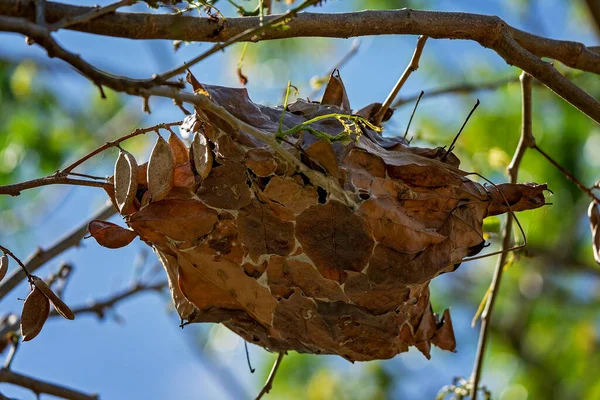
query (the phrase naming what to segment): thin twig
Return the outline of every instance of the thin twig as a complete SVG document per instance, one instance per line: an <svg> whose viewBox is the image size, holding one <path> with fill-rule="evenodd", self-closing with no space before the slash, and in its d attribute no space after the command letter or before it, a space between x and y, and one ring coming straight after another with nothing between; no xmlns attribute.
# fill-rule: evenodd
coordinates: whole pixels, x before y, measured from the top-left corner
<svg viewBox="0 0 600 400"><path fill-rule="evenodd" d="M49 29L52 33L53 32L78 24L82 24L90 21L101 16L115 11L120 8L125 6L129 6L135 4L138 0L122 0L106 6L102 7L95 7L91 10L83 14L73 17L66 17L62 20L50 26Z"/></svg>
<svg viewBox="0 0 600 400"><path fill-rule="evenodd" d="M448 149L445 153L441 159L442 163L453 150L455 145L455 144L467 123L472 115L479 105L481 100L477 99L475 104L469 113L458 132L455 136Z"/></svg>
<svg viewBox="0 0 600 400"><path fill-rule="evenodd" d="M275 377L278 369L280 365L285 354L284 352L280 352L274 364L266 382L259 394L257 395L256 400L260 400L265 394L269 393L272 388Z"/></svg>
<svg viewBox="0 0 600 400"><path fill-rule="evenodd" d="M406 139L407 135L408 135L409 129L411 124L417 108L420 101L425 92L423 91L421 91L417 99L408 122L403 138Z"/></svg>
<svg viewBox="0 0 600 400"><path fill-rule="evenodd" d="M419 61L423 51L426 42L428 37L423 35L418 38L415 50L410 62L379 110L373 118L373 123L378 126L380 125L387 111L390 107L403 85L411 74L419 68Z"/></svg>
<svg viewBox="0 0 600 400"><path fill-rule="evenodd" d="M72 310L75 315L88 314L95 314L99 319L103 319L105 316L106 310L115 307L120 302L141 293L148 292L159 292L168 287L168 281L154 283L156 284L138 283L134 284L132 287L113 294L102 300L97 300L87 305L78 307L72 307ZM60 315L54 311L50 315L50 317L55 317Z"/></svg>
<svg viewBox="0 0 600 400"><path fill-rule="evenodd" d="M196 57L186 62L182 65L162 74L158 75L153 78L153 82L162 83L170 79L185 72L194 65L212 55L226 48L235 43L249 39L280 23L286 23L295 17L301 11L315 4L321 0L306 0L294 8L289 10L285 13L271 19L265 23L260 22L255 26L246 30L222 43L218 43L210 49Z"/></svg>
<svg viewBox="0 0 600 400"><path fill-rule="evenodd" d="M490 287L489 295L484 309L481 315L481 324L480 333L476 357L473 369L472 377L471 400L476 400L486 347L494 304L497 298L500 286L503 270L507 260L508 252L502 252L498 259ZM528 148L536 144L532 134L531 113L531 96L532 80L531 76L523 72L521 76L522 96L522 123L521 138L509 167L510 183L517 183L518 172L523 155ZM502 251L510 248L512 232L513 217L512 213L507 215L502 237Z"/></svg>
<svg viewBox="0 0 600 400"><path fill-rule="evenodd" d="M50 185L62 184L105 188L110 187L110 183L69 178L68 175L73 175L85 177L92 179L104 179L102 178L71 172L72 170L94 156L110 148L117 146L122 142L127 140L133 137L170 126L180 125L181 121L164 123L147 128L136 129L131 133L117 139L110 141L99 147L62 169L49 176L6 186L0 186L0 195L6 194L13 196L18 196L24 190Z"/></svg>
<svg viewBox="0 0 600 400"><path fill-rule="evenodd" d="M71 232L50 246L46 249L38 248L24 263L25 268L31 273L33 273L44 264L63 252L74 246L78 245L87 232L89 219L84 222ZM0 285L0 299L4 298L12 290L28 275L22 270L16 269L12 274L4 278ZM108 203L100 209L90 220L98 219L102 220L107 219L117 212L110 202Z"/></svg>
<svg viewBox="0 0 600 400"><path fill-rule="evenodd" d="M48 382L24 375L20 374L8 369L0 369L0 382L4 382L26 388L32 391L36 394L47 394L66 399L75 400L98 400L98 395L86 394L64 386Z"/></svg>
<svg viewBox="0 0 600 400"><path fill-rule="evenodd" d="M32 278L32 276L29 270L28 269L21 260L17 257L8 249L0 245L0 249L4 254L9 256L17 262L17 263L21 268L21 270L16 270L23 272L30 282L31 282Z"/></svg>
<svg viewBox="0 0 600 400"><path fill-rule="evenodd" d="M102 152L108 149L116 146L124 141L136 136L150 132L157 131L164 128L177 125L181 125L182 121L176 121L174 122L164 123L158 124L154 126L146 128L140 128L135 130L129 134L121 137L112 141L107 142L103 145L92 151L66 167L61 170L62 174L69 173L74 169L89 159Z"/></svg>
<svg viewBox="0 0 600 400"><path fill-rule="evenodd" d="M256 371L255 368L253 368L251 364L249 352L248 347L248 342L246 341L244 341L245 350L247 361L248 366L251 373L253 373Z"/></svg>
<svg viewBox="0 0 600 400"><path fill-rule="evenodd" d="M583 192L589 197L593 200L600 203L600 198L593 193L592 189L587 187L580 182L576 177L563 167L549 155L544 151L535 143L532 147L558 169L567 179L571 181Z"/></svg>
<svg viewBox="0 0 600 400"><path fill-rule="evenodd" d="M19 339L19 335L15 334L16 333L11 333L10 335L11 347L4 364L3 368L6 369L10 369L16 355L19 345L20 340Z"/></svg>

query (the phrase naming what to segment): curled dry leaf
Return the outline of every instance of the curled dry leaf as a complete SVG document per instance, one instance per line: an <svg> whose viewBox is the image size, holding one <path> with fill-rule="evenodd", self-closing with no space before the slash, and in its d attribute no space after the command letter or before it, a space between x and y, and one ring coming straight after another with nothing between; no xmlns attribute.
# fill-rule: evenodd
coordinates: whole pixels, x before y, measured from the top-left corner
<svg viewBox="0 0 600 400"><path fill-rule="evenodd" d="M23 337L23 341L28 341L33 339L39 334L45 323L49 315L50 308L50 304L49 300L37 286L36 286L27 297L24 303L20 323L21 334Z"/></svg>
<svg viewBox="0 0 600 400"><path fill-rule="evenodd" d="M58 314L69 320L74 320L75 316L71 309L60 299L42 279L36 276L33 276L33 283L37 289L39 289L47 299L51 302Z"/></svg>
<svg viewBox="0 0 600 400"><path fill-rule="evenodd" d="M184 164L189 160L188 150L184 142L175 134L172 131L169 136L168 142L173 154L176 166Z"/></svg>
<svg viewBox="0 0 600 400"><path fill-rule="evenodd" d="M592 200L588 209L588 215L590 222L590 227L592 232L593 246L593 254L596 262L600 264L600 213L599 204Z"/></svg>
<svg viewBox="0 0 600 400"><path fill-rule="evenodd" d="M148 191L151 197L151 201L159 201L166 197L173 187L175 166L174 157L172 150L168 143L159 135L156 143L151 153L147 168L147 173Z"/></svg>
<svg viewBox="0 0 600 400"><path fill-rule="evenodd" d="M138 176L137 172L138 168L137 162L132 154L126 151L121 149L117 160L115 164L114 173L114 195L119 211L123 214L129 214L138 210L134 207L134 202L138 185Z"/></svg>
<svg viewBox="0 0 600 400"><path fill-rule="evenodd" d="M101 246L109 248L119 248L127 245L137 236L136 232L119 226L110 222L98 220L93 220L88 225L88 230L90 234Z"/></svg>
<svg viewBox="0 0 600 400"><path fill-rule="evenodd" d="M7 255L5 254L0 257L0 281L4 278L8 270L9 260Z"/></svg>
<svg viewBox="0 0 600 400"><path fill-rule="evenodd" d="M204 135L195 131L190 149L190 158L193 169L202 179L205 179L209 174L212 168L213 160L213 155L210 147Z"/></svg>

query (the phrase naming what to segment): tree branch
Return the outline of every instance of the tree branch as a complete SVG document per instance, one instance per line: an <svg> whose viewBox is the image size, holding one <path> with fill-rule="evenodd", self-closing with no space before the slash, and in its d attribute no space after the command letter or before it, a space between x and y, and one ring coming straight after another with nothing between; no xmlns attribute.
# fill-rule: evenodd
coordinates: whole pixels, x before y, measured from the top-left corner
<svg viewBox="0 0 600 400"><path fill-rule="evenodd" d="M59 385L51 383L17 373L7 369L0 369L0 382L9 383L29 389L36 394L47 394L66 399L75 400L97 400L99 396L87 394Z"/></svg>
<svg viewBox="0 0 600 400"><path fill-rule="evenodd" d="M471 400L476 400L478 392L479 384L487 342L493 309L499 290L503 271L507 260L508 252L504 250L510 249L512 234L513 215L508 213L502 236L502 252L499 257L497 262L492 280L488 297L485 307L481 315L481 324L479 341L472 375ZM535 146L535 140L532 133L531 95L532 85L532 78L524 72L521 74L522 94L522 127L520 140L511 162L508 167L508 171L511 183L517 183L518 172L522 158L527 148Z"/></svg>
<svg viewBox="0 0 600 400"><path fill-rule="evenodd" d="M301 13L291 22L288 30L268 30L258 38L249 38L248 41L281 39L295 37L321 37L344 38L361 36L407 34L429 36L433 38L461 39L480 41L493 40L494 29L489 28L505 23L498 17L467 13L426 11L402 9L369 11L330 14L320 13ZM217 23L212 19L178 15L116 12L83 24L70 26L69 29L108 36L136 39L162 39L207 42L223 42L259 24L259 17L237 17L227 18L227 24L217 33ZM508 31L520 45L536 56L555 59L570 67L600 74L600 54L578 42L549 39L528 33L506 25ZM48 2L46 12L48 23L55 23L64 18L89 13L94 8L52 2ZM35 12L29 0L0 0L0 15L22 17L35 21ZM278 15L264 17L267 22Z"/></svg>
<svg viewBox="0 0 600 400"><path fill-rule="evenodd" d="M89 219L87 221L46 249L39 248L26 260L24 264L29 273L34 273L40 267L58 255L72 247L77 246L87 232ZM18 285L26 276L24 270L20 269L16 269L13 273L5 278L0 285L0 300L4 297ZM109 202L99 210L90 220L99 219L103 220L107 219L117 212Z"/></svg>
<svg viewBox="0 0 600 400"><path fill-rule="evenodd" d="M264 395L269 393L272 388L275 377L279 367L285 354L284 352L280 352L274 364L266 382L263 387L259 394L257 395L256 400L260 400Z"/></svg>
<svg viewBox="0 0 600 400"><path fill-rule="evenodd" d="M373 123L378 126L380 125L386 113L402 87L410 75L419 68L419 61L423 51L426 42L428 38L427 36L419 36L416 47L409 64L404 71L392 90L378 111L373 118Z"/></svg>
<svg viewBox="0 0 600 400"><path fill-rule="evenodd" d="M146 292L159 292L168 287L168 282L164 281L156 284L148 284L139 282L135 284L130 288L114 294L103 300L97 300L88 305L76 308L72 308L72 310L75 315L86 314L95 314L99 319L104 319L106 310L113 307L118 303L133 296ZM55 317L60 315L54 311L50 315L50 317Z"/></svg>
<svg viewBox="0 0 600 400"><path fill-rule="evenodd" d="M68 27L74 25L85 23L90 21L101 16L115 11L119 8L132 5L138 1L136 0L122 0L115 3L102 7L92 7L92 10L86 13L71 17L67 17L56 23L50 26L50 31L57 31Z"/></svg>
<svg viewBox="0 0 600 400"><path fill-rule="evenodd" d="M435 38L446 38L472 40L492 49L510 65L514 65L527 72L592 119L600 124L600 102L563 76L553 65L537 57L548 56L580 69L600 74L600 54L591 51L581 43L551 40L514 29L497 17L473 14L420 11L404 9L395 11L368 11L345 14L320 14L300 13L290 24L288 30L270 29L265 31L259 40L303 36L343 37L378 34L421 34ZM151 79L143 80L116 77L99 70L82 60L79 56L64 49L51 37L47 29L18 18L0 17L0 31L17 32L29 37L46 49L49 55L59 57L77 69L98 86L105 86L124 93L143 96L144 92L157 87L157 84L180 87L177 82L163 82ZM161 16L172 22L167 32L185 32L183 16ZM228 19L228 26L256 26L255 17L241 18L237 25L233 19ZM147 24L152 15L140 14L147 16L147 20L136 28L140 31L149 30L155 34L157 28ZM7 5L16 0L0 0L0 12L6 13ZM120 14L130 23L129 18L139 18L139 14ZM108 16L115 17L116 13L106 15L89 22L105 21ZM202 19L193 18L194 24L200 27Z"/></svg>

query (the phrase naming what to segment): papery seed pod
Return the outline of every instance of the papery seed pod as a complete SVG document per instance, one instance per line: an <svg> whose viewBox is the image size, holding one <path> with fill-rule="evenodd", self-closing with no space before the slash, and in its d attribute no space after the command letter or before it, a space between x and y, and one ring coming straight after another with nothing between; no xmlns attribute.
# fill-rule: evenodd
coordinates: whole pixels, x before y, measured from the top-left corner
<svg viewBox="0 0 600 400"><path fill-rule="evenodd" d="M54 307L58 314L59 314L65 318L71 320L75 318L74 314L71 310L51 289L43 280L36 276L33 276L33 283L50 301Z"/></svg>
<svg viewBox="0 0 600 400"><path fill-rule="evenodd" d="M21 333L23 337L23 341L28 341L33 339L39 334L45 323L49 315L50 307L49 299L45 296L41 290L35 287L27 297L24 303L21 318L20 325Z"/></svg>
<svg viewBox="0 0 600 400"><path fill-rule="evenodd" d="M147 172L148 190L151 196L151 201L158 201L164 198L171 190L173 186L175 166L173 152L168 144L160 135L153 149L148 163Z"/></svg>
<svg viewBox="0 0 600 400"><path fill-rule="evenodd" d="M120 212L125 214L137 211L133 206L134 201L138 185L138 177L137 173L138 165L133 155L125 150L120 150L119 156L115 164L114 173L114 190L116 202Z"/></svg>
<svg viewBox="0 0 600 400"><path fill-rule="evenodd" d="M184 164L189 160L189 155L187 147L183 141L175 134L171 132L169 137L168 142L173 154L175 163L176 166Z"/></svg>
<svg viewBox="0 0 600 400"><path fill-rule="evenodd" d="M119 248L128 245L137 235L137 233L131 230L122 227L107 221L93 220L88 225L88 230L90 234L101 246L109 248Z"/></svg>
<svg viewBox="0 0 600 400"><path fill-rule="evenodd" d="M1 257L0 258L0 281L4 278L8 270L9 260L7 255L5 254Z"/></svg>
<svg viewBox="0 0 600 400"><path fill-rule="evenodd" d="M193 169L203 180L209 175L212 168L213 160L213 154L204 135L195 131L190 149L190 158Z"/></svg>

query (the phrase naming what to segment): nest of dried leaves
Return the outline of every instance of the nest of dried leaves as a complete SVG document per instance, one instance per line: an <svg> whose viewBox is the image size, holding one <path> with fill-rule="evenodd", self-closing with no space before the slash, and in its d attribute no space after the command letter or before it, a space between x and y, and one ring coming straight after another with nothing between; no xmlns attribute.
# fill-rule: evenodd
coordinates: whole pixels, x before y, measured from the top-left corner
<svg viewBox="0 0 600 400"><path fill-rule="evenodd" d="M341 79L333 75L320 104L300 100L285 107L271 108L252 103L245 90L205 85L192 81L197 95L207 97L227 112L217 113L214 107L199 107L179 128L194 137L189 148L172 132L168 142L159 137L148 163L138 166L132 155L122 150L115 168L113 200L131 230L98 220L90 223L90 232L103 246L118 247L128 243L136 236L154 248L167 273L175 306L182 319L188 322L220 322L246 340L277 352L291 350L315 354L336 354L354 362L390 358L414 345L428 358L431 344L453 352L456 346L449 311L445 310L441 318L431 310L429 281L438 275L455 270L464 258L478 253L485 247L482 226L485 217L510 211L531 209L543 206L545 185L530 184L486 186L469 179L470 174L459 169L459 158L441 148L412 147L400 137L385 137L368 121L380 105L374 104L352 114ZM279 141L277 147L256 138L258 129Z"/></svg>

